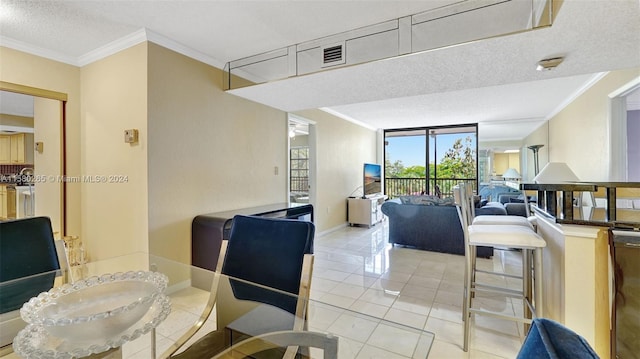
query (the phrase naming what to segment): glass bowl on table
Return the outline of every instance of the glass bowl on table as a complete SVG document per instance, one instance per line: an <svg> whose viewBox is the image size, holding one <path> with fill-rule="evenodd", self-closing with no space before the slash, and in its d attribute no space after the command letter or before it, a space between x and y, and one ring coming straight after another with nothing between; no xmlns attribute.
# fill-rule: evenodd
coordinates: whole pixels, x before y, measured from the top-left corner
<svg viewBox="0 0 640 359"><path fill-rule="evenodd" d="M163 296L167 286L168 280L164 274L158 272L132 272L108 274L97 277L93 277L62 286L43 293L24 304L20 311L22 319L29 324L43 327L51 335L72 342L86 342L101 341L118 336L144 317L154 302L159 296Z"/></svg>

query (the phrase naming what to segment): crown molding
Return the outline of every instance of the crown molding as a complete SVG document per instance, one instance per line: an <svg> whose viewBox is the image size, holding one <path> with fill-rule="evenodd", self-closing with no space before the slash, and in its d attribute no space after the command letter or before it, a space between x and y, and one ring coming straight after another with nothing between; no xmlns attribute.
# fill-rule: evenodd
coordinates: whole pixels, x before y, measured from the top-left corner
<svg viewBox="0 0 640 359"><path fill-rule="evenodd" d="M186 46L182 44L150 30L146 29L146 40L154 43L183 55L220 69L224 69L225 63L218 60L210 56Z"/></svg>
<svg viewBox="0 0 640 359"><path fill-rule="evenodd" d="M79 67L85 66L141 43L147 41L153 42L161 46L220 69L224 68L224 63L214 58L154 32L145 28L142 28L136 31L89 52L78 57L68 56L61 53L29 44L4 36L0 36L0 45L9 48L56 61Z"/></svg>
<svg viewBox="0 0 640 359"><path fill-rule="evenodd" d="M146 29L142 28L130 34L120 38L98 48L78 57L77 63L79 67L85 66L92 63L100 60L119 52L141 43L147 40Z"/></svg>
<svg viewBox="0 0 640 359"><path fill-rule="evenodd" d="M173 51L215 67L222 69L225 64L196 50L190 48L184 45L148 29L143 28L86 54L81 56L78 61L80 66L84 66L146 41L152 42Z"/></svg>
<svg viewBox="0 0 640 359"><path fill-rule="evenodd" d="M630 93L637 89L640 84L640 76L638 76L627 83L621 87L612 92L608 95L609 98L613 98L617 97L626 96Z"/></svg>
<svg viewBox="0 0 640 359"><path fill-rule="evenodd" d="M0 46L9 48L55 61L75 66L78 66L77 58L60 53L55 51L30 44L17 40L4 36L0 36Z"/></svg>
<svg viewBox="0 0 640 359"><path fill-rule="evenodd" d="M545 120L549 120L555 116L590 88L606 76L610 72L601 72L595 74L579 88L570 95L545 117Z"/></svg>
<svg viewBox="0 0 640 359"><path fill-rule="evenodd" d="M370 125L345 115L332 109L327 107L322 107L324 108L318 108L321 110L332 115L365 128L375 131L379 130L378 129Z"/></svg>

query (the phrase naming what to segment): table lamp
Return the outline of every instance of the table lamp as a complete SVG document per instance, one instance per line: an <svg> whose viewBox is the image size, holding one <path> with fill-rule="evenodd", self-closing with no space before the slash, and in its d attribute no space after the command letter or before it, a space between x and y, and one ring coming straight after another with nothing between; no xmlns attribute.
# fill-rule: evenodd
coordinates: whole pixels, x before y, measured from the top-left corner
<svg viewBox="0 0 640 359"><path fill-rule="evenodd" d="M549 184L556 183L576 181L581 181L565 162L548 162L545 166L532 180L536 183L545 183Z"/></svg>

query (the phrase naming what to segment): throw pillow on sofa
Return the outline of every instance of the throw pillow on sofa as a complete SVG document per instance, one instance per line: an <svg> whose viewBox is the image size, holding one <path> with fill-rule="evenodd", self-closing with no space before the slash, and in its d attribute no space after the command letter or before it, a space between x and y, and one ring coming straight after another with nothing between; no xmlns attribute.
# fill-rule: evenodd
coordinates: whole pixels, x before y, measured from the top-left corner
<svg viewBox="0 0 640 359"><path fill-rule="evenodd" d="M442 199L435 196L423 195L418 196L398 196L402 204L424 205L435 206L450 206L455 204L452 197Z"/></svg>

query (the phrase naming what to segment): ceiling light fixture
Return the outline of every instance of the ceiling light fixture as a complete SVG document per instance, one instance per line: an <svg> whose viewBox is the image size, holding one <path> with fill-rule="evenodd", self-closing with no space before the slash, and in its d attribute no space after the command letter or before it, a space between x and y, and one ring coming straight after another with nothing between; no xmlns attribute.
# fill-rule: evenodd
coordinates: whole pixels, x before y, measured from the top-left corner
<svg viewBox="0 0 640 359"><path fill-rule="evenodd" d="M551 70L555 68L561 63L563 62L564 58L562 57L557 57L553 58L545 59L539 61L536 68L537 71L547 71Z"/></svg>

